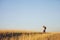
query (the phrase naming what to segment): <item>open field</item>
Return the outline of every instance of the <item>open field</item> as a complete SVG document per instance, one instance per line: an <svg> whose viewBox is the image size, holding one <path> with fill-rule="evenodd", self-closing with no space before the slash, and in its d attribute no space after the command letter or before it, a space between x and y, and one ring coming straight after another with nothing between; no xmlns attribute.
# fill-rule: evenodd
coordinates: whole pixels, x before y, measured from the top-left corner
<svg viewBox="0 0 60 40"><path fill-rule="evenodd" d="M40 32L36 32L26 31L18 31L14 30L16 31L12 30L0 30L0 40L60 40L60 32L48 32L44 33Z"/></svg>

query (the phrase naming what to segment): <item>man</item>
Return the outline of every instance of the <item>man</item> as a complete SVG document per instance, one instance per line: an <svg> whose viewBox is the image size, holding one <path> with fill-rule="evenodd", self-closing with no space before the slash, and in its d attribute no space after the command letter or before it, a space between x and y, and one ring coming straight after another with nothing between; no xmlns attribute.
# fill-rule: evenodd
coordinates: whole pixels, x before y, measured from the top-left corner
<svg viewBox="0 0 60 40"><path fill-rule="evenodd" d="M43 26L44 29L43 30L44 34L46 31L46 26Z"/></svg>

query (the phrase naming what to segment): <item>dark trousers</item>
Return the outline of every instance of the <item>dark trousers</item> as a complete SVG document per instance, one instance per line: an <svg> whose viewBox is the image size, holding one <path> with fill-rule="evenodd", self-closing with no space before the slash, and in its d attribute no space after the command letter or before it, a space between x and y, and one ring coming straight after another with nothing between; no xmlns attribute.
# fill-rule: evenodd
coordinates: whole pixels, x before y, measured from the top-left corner
<svg viewBox="0 0 60 40"><path fill-rule="evenodd" d="M45 34L46 30L46 29L44 29L43 31Z"/></svg>

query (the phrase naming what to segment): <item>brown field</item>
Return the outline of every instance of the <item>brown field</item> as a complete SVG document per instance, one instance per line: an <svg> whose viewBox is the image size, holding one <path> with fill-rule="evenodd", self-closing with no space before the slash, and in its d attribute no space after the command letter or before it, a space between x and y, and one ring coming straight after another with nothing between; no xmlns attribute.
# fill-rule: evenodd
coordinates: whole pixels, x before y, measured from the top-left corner
<svg viewBox="0 0 60 40"><path fill-rule="evenodd" d="M0 30L0 40L60 40L60 32L48 32L44 33L40 32L26 31L13 30Z"/></svg>

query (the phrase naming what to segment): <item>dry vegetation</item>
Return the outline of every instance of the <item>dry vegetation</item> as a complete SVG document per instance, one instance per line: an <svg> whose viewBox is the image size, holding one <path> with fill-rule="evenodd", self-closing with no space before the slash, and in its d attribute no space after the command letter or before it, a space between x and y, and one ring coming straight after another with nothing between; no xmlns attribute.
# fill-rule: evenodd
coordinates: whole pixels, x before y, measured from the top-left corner
<svg viewBox="0 0 60 40"><path fill-rule="evenodd" d="M52 32L48 33L36 32L32 32L20 31L12 31L14 30L10 31L3 31L5 30L1 31L0 29L0 40L60 40L60 33L55 32L55 33ZM18 36L14 36L6 37L6 33L9 34L7 33L12 33L11 35L15 35L13 33L19 33L21 34ZM3 38L2 36L1 38L1 34L4 34ZM5 37L4 38L4 36L5 36Z"/></svg>

